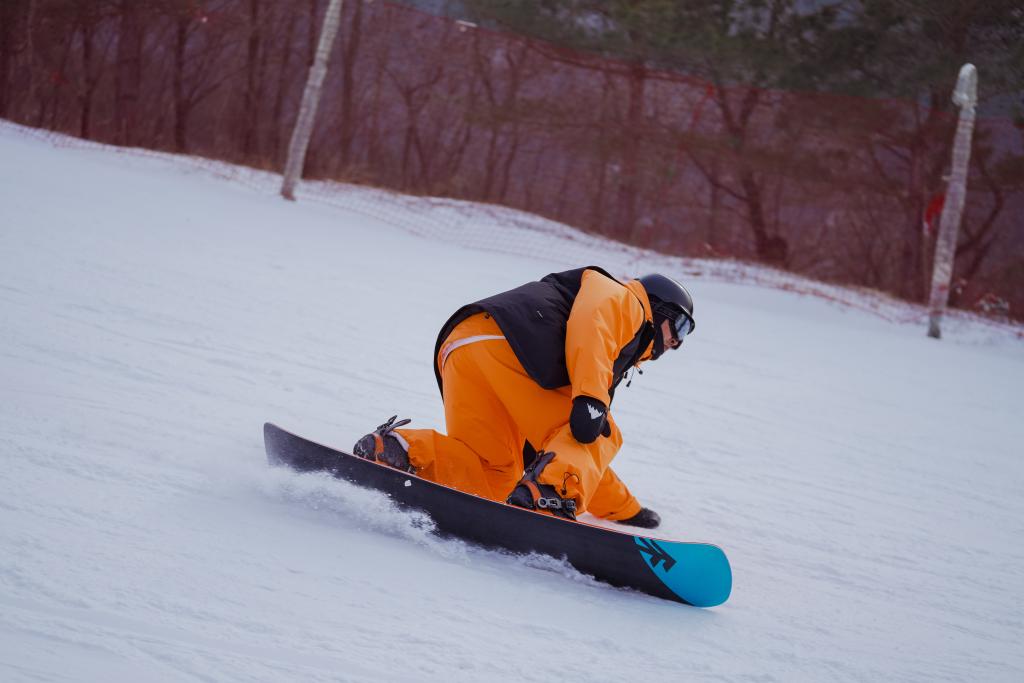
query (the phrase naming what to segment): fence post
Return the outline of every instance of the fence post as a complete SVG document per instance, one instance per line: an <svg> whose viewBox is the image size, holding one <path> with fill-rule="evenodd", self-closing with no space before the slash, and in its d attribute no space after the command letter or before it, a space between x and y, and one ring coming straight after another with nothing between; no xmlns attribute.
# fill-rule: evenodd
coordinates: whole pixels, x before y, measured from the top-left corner
<svg viewBox="0 0 1024 683"><path fill-rule="evenodd" d="M302 172L320 98L322 84L324 80L330 55L339 26L342 0L331 0L326 10L315 58L307 79L299 112L291 138L284 173L281 194L284 198L294 201L294 188Z"/></svg>
<svg viewBox="0 0 1024 683"><path fill-rule="evenodd" d="M935 254L929 308L929 323L928 336L937 339L941 338L940 323L947 305L952 278L957 240L966 193L966 182L969 164L977 95L977 73L975 67L968 63L961 68L952 101L960 107L960 111L952 158L952 168L941 216Z"/></svg>

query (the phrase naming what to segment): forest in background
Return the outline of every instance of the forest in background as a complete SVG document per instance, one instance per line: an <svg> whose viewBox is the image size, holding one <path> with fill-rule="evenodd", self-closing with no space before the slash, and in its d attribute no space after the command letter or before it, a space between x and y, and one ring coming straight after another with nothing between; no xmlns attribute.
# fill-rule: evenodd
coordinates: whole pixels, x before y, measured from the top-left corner
<svg viewBox="0 0 1024 683"><path fill-rule="evenodd" d="M1024 91L1024 6L1004 0L844 0L812 2L793 0L563 0L474 0L437 4L438 13L382 0L347 0L306 167L306 177L346 180L404 191L502 204L543 215L616 240L675 254L755 260L820 279L880 289L919 303L925 300L957 113L949 98L960 66L969 60L979 68L981 97L951 302L957 306L1024 319L1024 123L1019 112ZM0 4L0 117L101 142L193 154L280 171L327 0L3 0Z"/></svg>

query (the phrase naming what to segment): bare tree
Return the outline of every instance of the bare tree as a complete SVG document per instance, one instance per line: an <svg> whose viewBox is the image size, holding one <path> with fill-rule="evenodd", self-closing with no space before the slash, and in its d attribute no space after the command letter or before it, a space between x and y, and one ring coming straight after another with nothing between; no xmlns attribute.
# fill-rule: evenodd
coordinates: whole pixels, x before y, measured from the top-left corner
<svg viewBox="0 0 1024 683"><path fill-rule="evenodd" d="M17 32L19 21L23 13L22 3L14 0L7 0L0 4L0 117L7 117L13 98L11 94L11 73L17 48Z"/></svg>
<svg viewBox="0 0 1024 683"><path fill-rule="evenodd" d="M137 128L142 72L142 50L145 32L145 23L142 18L143 4L136 0L119 0L117 9L119 16L117 35L117 49L115 70L114 109L115 141L123 145L135 145L138 138Z"/></svg>
<svg viewBox="0 0 1024 683"><path fill-rule="evenodd" d="M235 76L235 70L222 63L224 54L232 45L233 41L228 20L229 14L219 12L224 5L199 6L188 0L169 0L174 26L172 88L174 118L173 133L173 148L179 152L188 152L188 134L190 117L197 106ZM210 27L212 18L217 18L219 13L221 26Z"/></svg>
<svg viewBox="0 0 1024 683"><path fill-rule="evenodd" d="M342 168L347 168L351 162L351 151L356 128L355 104L356 98L355 76L362 37L363 23L363 0L350 0L349 5L353 10L347 33L343 38L341 69L341 108L339 142L339 161Z"/></svg>
<svg viewBox="0 0 1024 683"><path fill-rule="evenodd" d="M266 10L262 0L248 0L248 34L245 71L246 75L246 85L243 98L244 104L243 116L245 120L242 138L241 153L243 158L251 160L259 156L259 140L258 135L261 105L263 100L263 78L266 64L265 60L266 50L263 46L266 18L264 14Z"/></svg>
<svg viewBox="0 0 1024 683"><path fill-rule="evenodd" d="M285 128L283 117L284 105L288 90L291 73L291 59L293 51L293 42L297 18L297 14L291 7L286 8L287 18L283 47L279 51L279 68L273 106L272 121L271 148L275 164L280 159L282 152L281 146L282 132Z"/></svg>

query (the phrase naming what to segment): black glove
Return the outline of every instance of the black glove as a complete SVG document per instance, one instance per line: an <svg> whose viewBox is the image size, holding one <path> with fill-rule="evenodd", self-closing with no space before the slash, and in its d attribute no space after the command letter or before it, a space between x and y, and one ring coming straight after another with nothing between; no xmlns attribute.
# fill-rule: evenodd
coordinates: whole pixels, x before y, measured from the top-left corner
<svg viewBox="0 0 1024 683"><path fill-rule="evenodd" d="M658 527L660 523L660 516L652 510L647 508L642 508L637 514L630 518L625 520L620 520L618 523L642 528L651 529Z"/></svg>
<svg viewBox="0 0 1024 683"><path fill-rule="evenodd" d="M580 394L573 402L573 406L570 415L569 422L572 434L577 441L584 444L592 443L601 435L608 437L611 433L610 425L607 419L607 408L600 400Z"/></svg>

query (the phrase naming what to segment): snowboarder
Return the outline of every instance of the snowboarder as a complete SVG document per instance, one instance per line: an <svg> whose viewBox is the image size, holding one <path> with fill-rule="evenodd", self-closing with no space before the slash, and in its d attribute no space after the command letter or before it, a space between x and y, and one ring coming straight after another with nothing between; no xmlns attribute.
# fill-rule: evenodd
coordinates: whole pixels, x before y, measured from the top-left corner
<svg viewBox="0 0 1024 683"><path fill-rule="evenodd" d="M622 435L608 411L616 388L622 379L643 361L658 359L666 350L678 348L694 327L692 296L679 282L657 273L623 283L594 266L557 273L460 308L441 328L434 351L434 370L444 403L448 435L425 429L398 429L411 421L393 418L356 442L353 453L466 492L571 519L584 510L602 518L649 529L659 526L659 514L641 505L609 466L622 444Z"/></svg>

